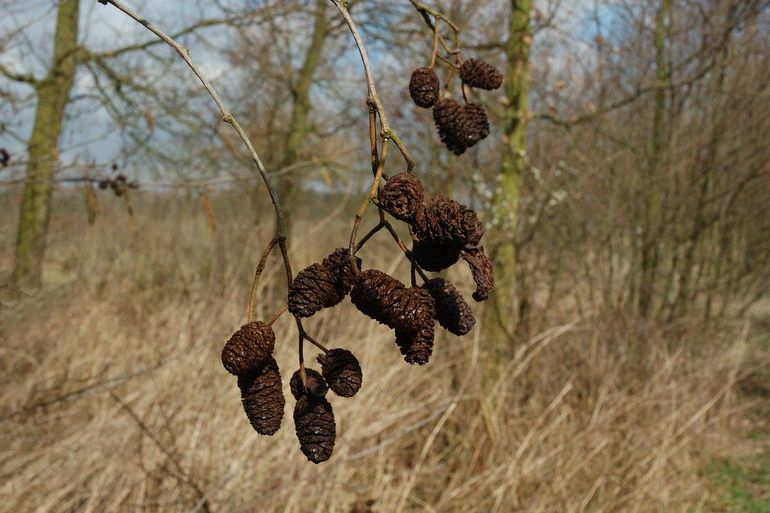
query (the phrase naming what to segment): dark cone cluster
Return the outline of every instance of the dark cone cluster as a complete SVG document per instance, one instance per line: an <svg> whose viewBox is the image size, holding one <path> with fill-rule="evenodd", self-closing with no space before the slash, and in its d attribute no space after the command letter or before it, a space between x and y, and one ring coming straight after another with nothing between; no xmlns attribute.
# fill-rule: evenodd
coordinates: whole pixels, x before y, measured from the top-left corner
<svg viewBox="0 0 770 513"><path fill-rule="evenodd" d="M362 370L359 362L353 353L344 349L331 349L327 353L319 355L317 358L322 367L322 374L328 384L330 389L336 394L343 397L351 397L355 395L361 387L362 381Z"/></svg>
<svg viewBox="0 0 770 513"><path fill-rule="evenodd" d="M471 87L488 90L493 90L498 88L502 85L503 75L493 66L480 60L474 59L468 59L463 62L460 68L460 77L463 82Z"/></svg>
<svg viewBox="0 0 770 513"><path fill-rule="evenodd" d="M465 335L471 331L475 324L475 319L471 309L458 290L450 283L441 278L435 278L426 282L422 287L428 290L435 301L436 309L436 318L440 325L452 333L459 336Z"/></svg>
<svg viewBox="0 0 770 513"><path fill-rule="evenodd" d="M473 299L479 302L487 300L490 292L494 285L493 268L492 263L485 254L482 247L468 249L463 251L461 256L467 263L472 273L473 279L476 285L476 290L473 294Z"/></svg>
<svg viewBox="0 0 770 513"><path fill-rule="evenodd" d="M444 244L432 241L421 241L419 240L414 243L412 250L413 257L418 266L424 270L431 272L439 272L448 268L455 264L460 259L460 250L457 246L450 244Z"/></svg>
<svg viewBox="0 0 770 513"><path fill-rule="evenodd" d="M308 460L314 463L318 463L328 460L332 454L336 437L336 426L332 407L326 398L305 395L299 398L295 406L293 417L295 424L296 434L299 440L301 450Z"/></svg>
<svg viewBox="0 0 770 513"><path fill-rule="evenodd" d="M424 191L422 183L413 175L409 173L400 173L388 179L386 184L380 192L380 206L387 212L397 219L407 222L411 221L417 214L422 205L424 197Z"/></svg>
<svg viewBox="0 0 770 513"><path fill-rule="evenodd" d="M396 342L406 362L410 364L422 365L427 364L432 353L434 341L434 325L432 321L416 329L396 329Z"/></svg>
<svg viewBox="0 0 770 513"><path fill-rule="evenodd" d="M435 72L432 68L424 67L415 69L411 76L409 87L410 95L417 106L424 108L429 108L434 106L438 99L439 95L439 79Z"/></svg>
<svg viewBox="0 0 770 513"><path fill-rule="evenodd" d="M423 209L417 217L413 226L416 235L420 240L440 243L457 247L474 246L479 243L484 233L484 228L475 211L453 200L440 196L436 196L427 207Z"/></svg>
<svg viewBox="0 0 770 513"><path fill-rule="evenodd" d="M437 102L433 109L433 115L437 130L441 140L446 145L447 149L456 155L460 155L464 153L467 148L462 132L464 112L462 106L456 101L450 98L445 98Z"/></svg>
<svg viewBox="0 0 770 513"><path fill-rule="evenodd" d="M428 319L432 322L435 318L435 306L432 298L427 291L417 288L407 288L397 280L378 270L371 269L362 272L358 280L350 292L351 301L361 312L378 321L392 328L416 329L425 324Z"/></svg>
<svg viewBox="0 0 770 513"><path fill-rule="evenodd" d="M317 370L310 368L305 369L307 379L306 384L303 384L300 371L295 371L290 380L290 391L296 400L305 395L310 395L316 397L324 397L328 390L328 386L323 376Z"/></svg>
<svg viewBox="0 0 770 513"><path fill-rule="evenodd" d="M275 334L270 326L262 322L257 321L248 323L243 326L232 335L223 348L221 355L221 360L225 369L232 374L239 375L258 370L270 359L275 345Z"/></svg>
<svg viewBox="0 0 770 513"><path fill-rule="evenodd" d="M328 256L320 263L315 263L299 272L293 281L288 294L288 310L297 317L310 317L322 309L335 306L341 302L352 285L355 274L348 258L348 253L346 249L340 248ZM356 263L360 265L360 260Z"/></svg>
<svg viewBox="0 0 770 513"><path fill-rule="evenodd" d="M251 425L257 432L263 435L273 435L279 430L283 416L285 401L282 390L280 371L275 360L271 358L261 369L238 376L238 385L240 389L243 407Z"/></svg>

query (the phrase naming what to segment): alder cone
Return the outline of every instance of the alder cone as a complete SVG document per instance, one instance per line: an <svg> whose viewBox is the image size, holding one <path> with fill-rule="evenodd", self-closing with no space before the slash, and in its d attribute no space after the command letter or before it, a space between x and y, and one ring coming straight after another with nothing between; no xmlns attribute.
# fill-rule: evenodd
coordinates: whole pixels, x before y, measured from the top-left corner
<svg viewBox="0 0 770 513"><path fill-rule="evenodd" d="M417 265L424 270L432 272L439 272L452 266L460 259L460 250L457 246L450 244L443 244L438 242L417 240L413 245L412 251L412 255Z"/></svg>
<svg viewBox="0 0 770 513"><path fill-rule="evenodd" d="M332 349L326 353L318 355L317 360L322 365L322 374L328 384L330 389L336 394L342 397L352 397L357 393L362 384L362 370L359 362L353 353L344 349Z"/></svg>
<svg viewBox="0 0 770 513"><path fill-rule="evenodd" d="M435 105L439 96L439 79L434 70L428 67L422 67L414 70L411 76L409 87L410 95L417 106L424 108L429 108Z"/></svg>
<svg viewBox="0 0 770 513"><path fill-rule="evenodd" d="M405 287L402 283L383 272L374 269L370 269L362 272L350 292L351 301L359 311L381 323L393 327L396 316L397 299L404 294Z"/></svg>
<svg viewBox="0 0 770 513"><path fill-rule="evenodd" d="M405 289L405 293L399 305L397 318L394 324L394 328L417 329L429 323L432 324L435 320L435 302L429 292L419 287L413 287Z"/></svg>
<svg viewBox="0 0 770 513"><path fill-rule="evenodd" d="M475 102L471 102L464 107L462 121L460 128L462 139L467 147L471 147L488 136L490 128L487 115L482 105Z"/></svg>
<svg viewBox="0 0 770 513"><path fill-rule="evenodd" d="M314 463L318 463L328 460L332 454L336 437L336 426L332 406L325 397L314 397L305 395L299 398L295 406L293 415L296 433L299 441L301 450L308 460Z"/></svg>
<svg viewBox="0 0 770 513"><path fill-rule="evenodd" d="M296 400L305 395L309 395L317 397L324 397L328 390L328 386L322 374L316 370L311 368L305 368L307 379L307 387L302 382L301 375L299 369L294 372L290 380L290 391Z"/></svg>
<svg viewBox="0 0 770 513"><path fill-rule="evenodd" d="M339 288L344 294L348 294L353 285L356 277L356 273L353 268L349 256L349 250L346 248L338 248L322 260L321 264L328 269L330 269L335 277ZM355 256L356 268L360 271L362 260Z"/></svg>
<svg viewBox="0 0 770 513"><path fill-rule="evenodd" d="M427 291L419 288L406 288L401 282L378 270L371 269L362 272L350 293L351 301L364 314L392 328L416 329L424 324L425 319L435 319L435 307L433 299Z"/></svg>
<svg viewBox="0 0 770 513"><path fill-rule="evenodd" d="M282 390L280 371L275 360L271 358L261 369L244 374L238 375L238 385L240 389L243 407L251 425L260 435L273 435L278 431L282 423L285 401Z"/></svg>
<svg viewBox="0 0 770 513"><path fill-rule="evenodd" d="M268 362L273 352L275 343L275 335L271 326L259 321L247 323L237 330L224 345L221 355L222 364L227 371L235 375L241 375L258 369Z"/></svg>
<svg viewBox="0 0 770 513"><path fill-rule="evenodd" d="M416 218L412 226L418 239L422 241L430 241L457 247L474 246L479 243L484 233L484 228L475 211L455 201L439 195L434 197L430 204L424 208Z"/></svg>
<svg viewBox="0 0 770 513"><path fill-rule="evenodd" d="M315 263L299 272L293 281L288 293L288 310L297 317L310 317L322 309L335 306L345 298L345 292L338 279L338 275L331 269L319 263Z"/></svg>
<svg viewBox="0 0 770 513"><path fill-rule="evenodd" d="M402 221L409 222L414 218L421 207L424 197L424 189L422 184L418 178L409 173L400 173L388 179L386 184L380 192L379 200L382 208L394 217Z"/></svg>
<svg viewBox="0 0 770 513"><path fill-rule="evenodd" d="M444 98L437 102L433 109L433 116L436 127L441 140L444 143L448 150L458 156L464 153L467 148L462 135L462 130L461 126L463 122L464 111L461 105L455 100L448 98Z"/></svg>
<svg viewBox="0 0 770 513"><path fill-rule="evenodd" d="M428 362L433 350L434 340L434 324L432 320L417 329L396 329L396 342L406 362L415 365L424 365Z"/></svg>
<svg viewBox="0 0 770 513"><path fill-rule="evenodd" d="M483 246L475 248L470 248L463 250L461 257L467 262L472 273L473 279L476 285L476 290L473 294L473 299L478 302L487 300L494 285L493 268L492 263L485 254Z"/></svg>
<svg viewBox="0 0 770 513"><path fill-rule="evenodd" d="M431 295L435 301L436 307L436 318L440 325L452 333L459 336L465 335L471 331L475 324L475 320L472 310L455 286L441 278L435 278L426 282L423 286Z"/></svg>
<svg viewBox="0 0 770 513"><path fill-rule="evenodd" d="M477 59L468 59L463 62L460 68L460 77L463 82L471 87L488 90L493 90L498 88L502 85L503 77L501 73L492 65Z"/></svg>

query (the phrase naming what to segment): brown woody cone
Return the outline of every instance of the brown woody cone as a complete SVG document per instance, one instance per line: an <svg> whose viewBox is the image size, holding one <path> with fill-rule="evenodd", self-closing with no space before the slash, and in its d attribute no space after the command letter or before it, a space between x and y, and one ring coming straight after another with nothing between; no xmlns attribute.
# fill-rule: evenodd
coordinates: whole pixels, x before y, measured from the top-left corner
<svg viewBox="0 0 770 513"><path fill-rule="evenodd" d="M304 395L296 403L293 416L294 418L296 434L299 440L301 450L308 460L314 463L319 463L327 460L332 456L336 435L336 426L332 406L325 397L320 398Z"/></svg>
<svg viewBox="0 0 770 513"><path fill-rule="evenodd" d="M430 204L420 211L412 226L418 239L422 241L428 241L451 245L459 248L467 246L476 246L484 235L484 228L475 211L455 201L439 195L434 197Z"/></svg>
<svg viewBox="0 0 770 513"><path fill-rule="evenodd" d="M424 270L432 272L439 272L452 266L460 259L460 249L453 245L443 244L431 241L418 241L413 244L412 253L414 259L417 265Z"/></svg>
<svg viewBox="0 0 770 513"><path fill-rule="evenodd" d="M319 263L315 263L299 272L293 281L288 293L288 310L297 317L310 317L323 308L333 307L344 299L345 293L341 285L336 272Z"/></svg>
<svg viewBox="0 0 770 513"><path fill-rule="evenodd" d="M499 88L502 84L503 77L501 73L492 65L477 59L468 59L461 64L460 71L460 77L463 82L471 87L488 90L493 90Z"/></svg>
<svg viewBox="0 0 770 513"><path fill-rule="evenodd" d="M240 375L238 379L238 385L241 391L242 402L244 410L253 428L259 433L265 435L273 435L278 431L282 423L285 401L282 390L280 371L275 360L271 358L260 370Z"/></svg>
<svg viewBox="0 0 770 513"><path fill-rule="evenodd" d="M426 282L423 287L430 292L436 303L436 318L440 325L452 333L459 336L465 335L471 331L475 324L475 319L469 306L457 289L450 283L441 278L435 278Z"/></svg>
<svg viewBox="0 0 770 513"><path fill-rule="evenodd" d="M318 355L317 360L322 365L322 373L331 390L338 395L344 397L351 397L355 395L360 388L362 383L362 371L359 362L353 353L344 349L332 349L326 353Z"/></svg>
<svg viewBox="0 0 770 513"><path fill-rule="evenodd" d="M307 386L302 383L301 374L299 369L295 371L290 380L290 391L296 400L305 395L309 395L317 397L322 397L328 392L328 386L323 376L317 370L310 368L305 369L307 380Z"/></svg>
<svg viewBox="0 0 770 513"><path fill-rule="evenodd" d="M410 364L422 365L427 364L432 353L434 341L434 325L432 321L427 323L417 330L412 330L396 329L396 342L406 362Z"/></svg>
<svg viewBox="0 0 770 513"><path fill-rule="evenodd" d="M424 196L424 191L423 186L419 179L409 173L400 173L388 179L386 184L380 192L380 206L387 212L397 219L407 222L411 221L416 215L422 204Z"/></svg>
<svg viewBox="0 0 770 513"><path fill-rule="evenodd" d="M494 285L493 266L489 258L485 255L483 246L476 248L469 248L463 251L461 256L467 262L472 273L473 279L476 285L476 290L473 294L473 299L478 302L487 300L490 292Z"/></svg>
<svg viewBox="0 0 770 513"><path fill-rule="evenodd" d="M433 115L437 130L441 140L451 152L458 156L466 151L466 145L463 139L461 129L464 113L463 109L457 101L449 98L445 98L437 102L433 109Z"/></svg>
<svg viewBox="0 0 770 513"><path fill-rule="evenodd" d="M439 96L439 79L435 72L432 68L422 67L414 70L411 76L409 87L410 95L417 106L424 108L430 108L435 104Z"/></svg>
<svg viewBox="0 0 770 513"><path fill-rule="evenodd" d="M350 294L351 301L361 312L375 320L392 327L396 315L395 310L397 297L403 296L404 285L394 278L378 270L370 269L362 272L358 279L352 288Z"/></svg>
<svg viewBox="0 0 770 513"><path fill-rule="evenodd" d="M257 370L265 364L271 357L275 343L275 335L270 325L257 321L245 324L235 332L225 344L221 354L221 360L224 367L227 371L235 375L239 375Z"/></svg>
<svg viewBox="0 0 770 513"><path fill-rule="evenodd" d="M339 288L344 294L348 294L355 280L356 274L351 265L349 256L349 252L347 248L338 248L322 260L321 264L328 269L330 269L335 276ZM356 266L359 271L362 263L360 258L355 257Z"/></svg>
<svg viewBox="0 0 770 513"><path fill-rule="evenodd" d="M416 329L426 324L435 322L435 302L429 292L418 287L411 287L406 290L398 309L398 315L393 328Z"/></svg>
<svg viewBox="0 0 770 513"><path fill-rule="evenodd" d="M351 301L361 312L378 321L392 328L415 329L425 324L425 319L435 319L435 307L433 299L427 291L417 288L406 288L402 283L381 271L370 269L361 273L359 279L350 292Z"/></svg>
<svg viewBox="0 0 770 513"><path fill-rule="evenodd" d="M479 103L471 102L464 107L462 121L460 128L461 137L465 145L469 148L473 146L481 140L485 139L489 134L489 123L488 118L484 109Z"/></svg>

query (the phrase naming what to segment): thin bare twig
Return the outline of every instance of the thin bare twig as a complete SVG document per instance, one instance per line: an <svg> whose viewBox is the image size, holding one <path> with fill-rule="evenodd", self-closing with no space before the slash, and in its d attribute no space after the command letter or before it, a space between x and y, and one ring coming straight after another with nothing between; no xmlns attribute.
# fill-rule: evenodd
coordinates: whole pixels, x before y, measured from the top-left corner
<svg viewBox="0 0 770 513"><path fill-rule="evenodd" d="M394 134L389 124L386 113L381 100L377 92L376 86L368 54L365 45L358 29L347 8L347 3L343 0L330 0L337 8L345 21L354 39L359 52L365 73L367 85L367 104L373 105L379 117L382 129L381 133L382 139L392 139L398 148L407 164L409 170L414 169L414 161L412 157L398 137Z"/></svg>
<svg viewBox="0 0 770 513"><path fill-rule="evenodd" d="M253 279L247 311L247 318L248 322L254 321L254 312L256 304L256 292L261 275L266 265L267 259L274 248L278 243L278 237L274 237L265 248L255 271L254 279Z"/></svg>

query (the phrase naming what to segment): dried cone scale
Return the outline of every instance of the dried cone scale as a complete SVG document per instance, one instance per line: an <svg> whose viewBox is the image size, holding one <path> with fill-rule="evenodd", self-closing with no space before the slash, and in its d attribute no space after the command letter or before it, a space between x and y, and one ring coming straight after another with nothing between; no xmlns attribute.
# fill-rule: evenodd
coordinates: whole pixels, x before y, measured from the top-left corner
<svg viewBox="0 0 770 513"><path fill-rule="evenodd" d="M270 326L260 321L247 323L232 335L223 348L221 355L222 364L227 371L235 375L239 375L260 369L270 359L275 345L275 334Z"/></svg>
<svg viewBox="0 0 770 513"><path fill-rule="evenodd" d="M243 407L251 425L260 435L273 435L278 431L282 423L285 401L282 390L280 371L275 360L271 358L260 370L238 376L238 385L240 389Z"/></svg>
<svg viewBox="0 0 770 513"><path fill-rule="evenodd" d="M329 459L332 454L336 437L336 426L332 407L326 398L306 395L298 398L293 415L295 426L296 434L300 443L300 449L310 462L320 463Z"/></svg>
<svg viewBox="0 0 770 513"><path fill-rule="evenodd" d="M417 106L424 108L428 108L433 107L437 101L439 96L439 79L435 72L432 68L422 67L414 70L411 76L409 87L410 95Z"/></svg>
<svg viewBox="0 0 770 513"><path fill-rule="evenodd" d="M492 263L485 254L483 246L477 248L467 249L462 252L462 257L467 263L472 273L473 279L476 285L476 290L473 294L473 299L478 302L487 300L490 292L494 285L493 268Z"/></svg>
<svg viewBox="0 0 770 513"><path fill-rule="evenodd" d="M336 394L342 397L351 397L355 395L361 387L362 381L362 370L359 362L353 353L344 349L332 349L327 352L318 356L317 359L322 367L322 374L330 389Z"/></svg>

